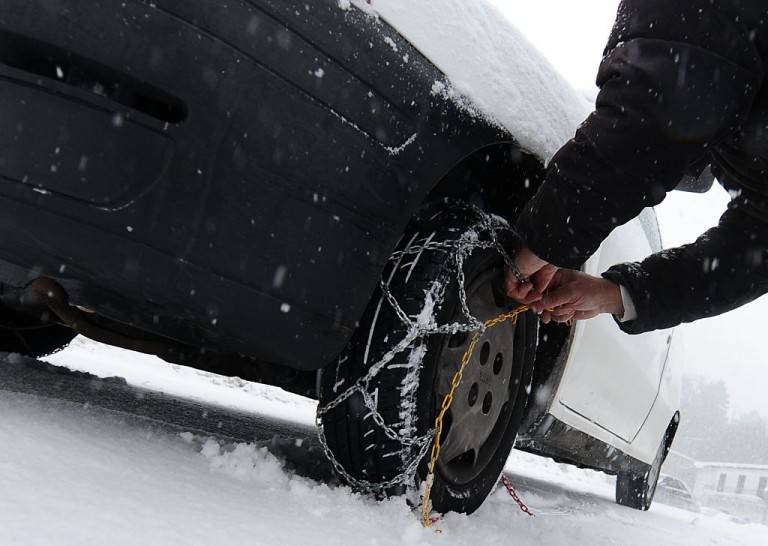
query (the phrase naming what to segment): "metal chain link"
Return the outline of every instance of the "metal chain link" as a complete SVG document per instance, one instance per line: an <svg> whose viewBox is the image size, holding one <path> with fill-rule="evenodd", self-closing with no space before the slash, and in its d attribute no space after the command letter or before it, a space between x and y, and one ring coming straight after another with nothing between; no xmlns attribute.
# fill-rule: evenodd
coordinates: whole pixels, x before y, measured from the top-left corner
<svg viewBox="0 0 768 546"><path fill-rule="evenodd" d="M535 517L535 515L525 503L521 500L509 478L502 474L499 480L499 484L505 488L510 497L514 500L521 511L531 517ZM428 519L428 525L424 526L429 527L441 521L442 516L438 514L434 515L430 515ZM440 529L435 529L435 532L440 533Z"/></svg>
<svg viewBox="0 0 768 546"><path fill-rule="evenodd" d="M503 486L504 486L508 493L517 504L522 512L526 514L530 517L535 517L535 515L523 501L519 497L514 487L508 477L502 474L500 481Z"/></svg>

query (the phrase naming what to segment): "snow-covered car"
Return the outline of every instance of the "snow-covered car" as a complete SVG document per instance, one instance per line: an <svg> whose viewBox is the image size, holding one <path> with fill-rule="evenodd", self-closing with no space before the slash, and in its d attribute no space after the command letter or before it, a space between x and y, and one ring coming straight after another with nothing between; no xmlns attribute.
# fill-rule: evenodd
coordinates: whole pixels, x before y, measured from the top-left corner
<svg viewBox="0 0 768 546"><path fill-rule="evenodd" d="M682 480L662 473L659 478L655 498L656 502L680 508L692 512L701 513L701 506L694 500L690 490Z"/></svg>
<svg viewBox="0 0 768 546"><path fill-rule="evenodd" d="M608 318L541 327L531 312L482 331L482 323L515 308L500 288L505 257L517 242L508 224L542 181L546 163L584 117L588 106L526 41L485 2L340 1L6 0L0 4L0 271L4 325L1 349L41 356L62 347L75 333L211 371L276 385L318 399L321 439L339 474L359 489L395 495L423 481L438 412L463 355L475 346L444 420L432 498L436 510L472 512L496 484L512 446L617 475L617 502L647 510L678 422L679 381L670 354L671 331L626 336ZM662 248L654 212L647 209L640 218L617 229L583 269L594 274L615 263L640 258Z"/></svg>

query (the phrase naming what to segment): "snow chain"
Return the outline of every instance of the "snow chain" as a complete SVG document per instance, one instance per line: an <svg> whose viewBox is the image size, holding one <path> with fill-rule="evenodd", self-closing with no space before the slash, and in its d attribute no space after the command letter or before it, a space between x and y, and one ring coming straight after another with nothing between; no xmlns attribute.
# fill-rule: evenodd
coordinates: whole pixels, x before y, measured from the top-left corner
<svg viewBox="0 0 768 546"><path fill-rule="evenodd" d="M480 337L487 330L510 320L514 325L519 315L529 310L529 306L521 305L513 310L502 314L483 323L483 327L474 332L469 345L462 356L459 368L452 377L450 390L443 398L440 410L435 420L434 426L435 430L428 469L425 488L422 500L422 523L424 527L429 527L434 521L430 515L431 507L430 497L435 475L436 466L440 455L443 420L454 399L454 394L460 383L465 369L470 361ZM523 511L532 516L530 510L520 500L509 481L502 475L502 481L507 490Z"/></svg>
<svg viewBox="0 0 768 546"><path fill-rule="evenodd" d="M508 477L502 474L500 481L503 486L504 486L508 493L516 503L521 510L530 517L534 517L535 516L526 504L520 499L511 482Z"/></svg>
<svg viewBox="0 0 768 546"><path fill-rule="evenodd" d="M390 290L390 279L382 277L380 284L382 301L391 307L405 328L405 334L378 361L371 364L364 376L335 394L335 398L317 409L318 440L337 474L350 485L359 490L375 494L381 494L396 486L411 484L421 461L431 452L427 482L422 505L423 522L426 527L438 520L429 516L430 505L429 498L440 448L440 438L444 416L451 403L453 395L480 336L488 329L506 321L514 321L529 308L520 307L484 322L470 314L465 288L463 266L465 258L477 249L492 249L500 253L508 267L515 265L500 240L500 234L516 236L506 220L487 213L471 205L463 205L464 209L478 219L472 227L452 241L433 241L434 234L421 235L417 233L388 259L394 270L406 264L405 259L417 261L424 251L444 252L449 255L459 292L460 309L462 317L460 321L444 324L437 324L432 314L426 322L408 316ZM463 332L473 334L470 346L464 354L459 371L454 375L450 392L444 399L433 429L423 436L417 436L414 426L407 426L403 423L387 423L377 408L377 402L369 387L374 378L389 365L396 354L409 350L417 342L431 335L450 335ZM400 473L386 482L373 482L353 476L347 471L328 446L322 424L325 414L354 395L359 395L371 418L385 436L402 444ZM425 294L425 311L430 305L437 306L443 300L448 280L435 280ZM421 362L416 362L411 372L417 376Z"/></svg>

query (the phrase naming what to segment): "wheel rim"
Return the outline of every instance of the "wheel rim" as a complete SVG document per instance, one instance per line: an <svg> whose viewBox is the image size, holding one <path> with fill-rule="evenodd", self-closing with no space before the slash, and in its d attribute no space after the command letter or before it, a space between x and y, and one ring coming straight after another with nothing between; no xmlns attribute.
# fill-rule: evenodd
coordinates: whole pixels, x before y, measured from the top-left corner
<svg viewBox="0 0 768 546"><path fill-rule="evenodd" d="M508 321L491 329L481 336L454 396L454 400L446 415L438 469L444 480L455 485L463 485L477 477L491 461L498 450L509 424L517 400L522 372L519 353L515 348L522 329ZM472 315L482 321L492 318L507 310L505 298L493 289L492 278L502 273L497 269L486 272L473 281L467 289L467 303ZM471 339L471 334L458 333L448 338L443 346L436 385L436 403L440 404L445 394L449 391L451 380Z"/></svg>

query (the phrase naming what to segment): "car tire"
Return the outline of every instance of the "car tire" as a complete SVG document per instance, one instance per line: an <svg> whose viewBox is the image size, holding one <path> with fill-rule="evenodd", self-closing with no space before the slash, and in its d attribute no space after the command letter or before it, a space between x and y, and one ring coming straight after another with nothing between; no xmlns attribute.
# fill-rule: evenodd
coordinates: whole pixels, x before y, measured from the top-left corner
<svg viewBox="0 0 768 546"><path fill-rule="evenodd" d="M616 502L621 505L629 507L637 510L646 511L650 509L655 494L662 465L665 459L668 448L667 438L669 434L665 434L654 460L645 473L625 472L617 473L616 490Z"/></svg>
<svg viewBox="0 0 768 546"><path fill-rule="evenodd" d="M36 358L44 357L59 351L67 346L77 334L73 330L65 326L50 321L50 317L35 318L16 312L4 307L0 306L0 352L17 353Z"/></svg>
<svg viewBox="0 0 768 546"><path fill-rule="evenodd" d="M429 442L417 442L429 438L439 407L471 337L471 332L435 333L402 345L409 331L381 287L372 299L356 333L335 364L324 369L320 378L320 420L324 442L340 474L356 488L390 495L401 493L426 478ZM533 370L538 324L536 316L531 312L520 315L515 323L507 322L486 331L480 338L446 418L431 499L435 511L471 513L479 507L496 484L515 441L527 401ZM418 322L444 325L463 321L456 254L449 247L467 233L481 233L481 223L491 218L472 208L452 207L436 212L429 208L413 221L382 277L405 315ZM461 269L469 313L483 321L517 306L503 295L503 257L495 248L477 248L465 255ZM354 392L338 404L339 396L362 384L369 400L375 400L375 411L367 404L362 391ZM367 375L388 353L393 357L372 378ZM443 286L441 301L429 301L437 286ZM389 435L382 426L390 427Z"/></svg>

